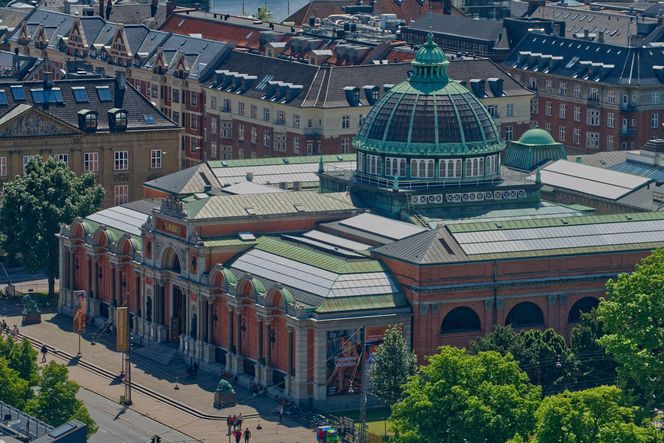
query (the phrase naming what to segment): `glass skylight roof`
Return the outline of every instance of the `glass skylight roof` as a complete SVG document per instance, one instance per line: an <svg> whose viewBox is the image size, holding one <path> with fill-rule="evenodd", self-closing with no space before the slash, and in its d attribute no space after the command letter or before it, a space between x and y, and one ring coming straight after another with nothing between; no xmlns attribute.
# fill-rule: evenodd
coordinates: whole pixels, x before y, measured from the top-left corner
<svg viewBox="0 0 664 443"><path fill-rule="evenodd" d="M7 95L4 89L1 89L0 92L0 105L1 105L5 106L8 105L8 100Z"/></svg>
<svg viewBox="0 0 664 443"><path fill-rule="evenodd" d="M102 102L112 101L112 97L110 89L108 86L97 86L96 88L99 99Z"/></svg>
<svg viewBox="0 0 664 443"><path fill-rule="evenodd" d="M24 101L25 99L25 94L22 86L14 85L10 87L14 101Z"/></svg>
<svg viewBox="0 0 664 443"><path fill-rule="evenodd" d="M86 87L72 87L72 90L76 103L85 103L89 102L89 100L87 92L85 88Z"/></svg>

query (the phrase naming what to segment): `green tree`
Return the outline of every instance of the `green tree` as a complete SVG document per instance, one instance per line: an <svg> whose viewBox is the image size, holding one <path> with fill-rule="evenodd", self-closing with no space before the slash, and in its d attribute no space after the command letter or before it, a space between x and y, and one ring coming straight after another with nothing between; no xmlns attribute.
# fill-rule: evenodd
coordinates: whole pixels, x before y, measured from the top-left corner
<svg viewBox="0 0 664 443"><path fill-rule="evenodd" d="M20 377L17 371L10 368L7 361L4 357L0 356L0 400L1 400L10 405L20 409L24 406L26 400L30 395L31 391L28 382Z"/></svg>
<svg viewBox="0 0 664 443"><path fill-rule="evenodd" d="M578 364L577 385L586 388L593 387L605 384L614 384L616 377L616 364L612 357L607 353L605 348L598 343L598 339L602 337L604 333L597 314L597 310L594 309L587 313L582 313L580 321L572 330L571 335L571 348L576 358Z"/></svg>
<svg viewBox="0 0 664 443"><path fill-rule="evenodd" d="M633 273L620 275L607 283L607 299L601 300L597 310L605 335L599 339L599 343L612 355L618 364L618 381L624 392L648 414L655 408L664 409L664 250L660 249L643 259Z"/></svg>
<svg viewBox="0 0 664 443"><path fill-rule="evenodd" d="M13 346L9 359L9 366L18 372L21 378L29 382L31 385L37 383L38 378L37 352L28 340L24 338L20 344Z"/></svg>
<svg viewBox="0 0 664 443"><path fill-rule="evenodd" d="M415 373L416 367L416 357L409 349L403 334L402 327L394 326L387 329L383 342L372 356L372 363L369 369L369 378L371 382L371 394L391 406L402 398L402 387L409 377Z"/></svg>
<svg viewBox="0 0 664 443"><path fill-rule="evenodd" d="M516 359L520 366L528 375L532 383L541 385L545 392L573 382L576 362L573 354L565 342L564 338L552 329L540 330L534 329L523 331L516 331L509 326L499 326L488 334L473 341L470 346L471 352L476 353L486 351L495 351L505 355L509 353Z"/></svg>
<svg viewBox="0 0 664 443"><path fill-rule="evenodd" d="M658 440L655 428L638 426L635 422L634 407L624 405L620 389L614 386L601 386L594 388L573 392L566 391L562 393L545 398L535 414L537 422L533 441L539 443L595 442L602 443L614 443L633 442L654 443Z"/></svg>
<svg viewBox="0 0 664 443"><path fill-rule="evenodd" d="M526 373L520 370L516 361L509 355L503 356L496 352L481 352L476 355L470 355L465 350L452 347L441 347L438 353L428 358L428 364L420 368L417 374L410 378L404 388L404 399L393 406L390 421L392 429L398 433L398 442L417 443L439 442L454 443L472 442L479 443L502 443L516 435L528 436L534 428L534 413L540 403L541 389L531 384Z"/></svg>
<svg viewBox="0 0 664 443"><path fill-rule="evenodd" d="M0 336L0 357L4 357L8 361L15 344L14 340L8 334L5 339L1 334Z"/></svg>
<svg viewBox="0 0 664 443"><path fill-rule="evenodd" d="M31 272L42 270L48 275L49 295L54 295L54 283L59 271L59 255L57 234L61 223L69 224L78 216L84 217L99 209L104 193L103 188L97 185L93 174L77 176L61 162L50 158L30 161L26 169L26 175L15 179L4 186L4 195L0 207L0 229L4 234L0 239L0 246L11 256L21 256L24 266Z"/></svg>
<svg viewBox="0 0 664 443"><path fill-rule="evenodd" d="M25 408L26 412L53 426L58 426L72 419L87 420L88 428L88 436L92 435L97 429L96 424L89 416L85 407L81 401L75 398L79 388L78 384L68 379L68 372L65 366L52 361L45 365L42 369L39 385L40 390L38 395L28 401Z"/></svg>

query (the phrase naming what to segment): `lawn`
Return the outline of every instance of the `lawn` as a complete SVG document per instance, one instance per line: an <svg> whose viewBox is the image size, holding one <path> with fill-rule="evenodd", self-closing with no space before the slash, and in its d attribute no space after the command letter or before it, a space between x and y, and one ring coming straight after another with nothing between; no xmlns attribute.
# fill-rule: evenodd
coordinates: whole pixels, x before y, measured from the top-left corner
<svg viewBox="0 0 664 443"><path fill-rule="evenodd" d="M389 408L384 407L382 408L376 408L368 409L366 414L367 418L367 422L368 432L377 436L384 436L387 428L387 435L391 435L386 425L386 421L390 414ZM350 410L348 411L335 412L334 415L339 416L344 416L356 421L356 423L359 419L359 410Z"/></svg>

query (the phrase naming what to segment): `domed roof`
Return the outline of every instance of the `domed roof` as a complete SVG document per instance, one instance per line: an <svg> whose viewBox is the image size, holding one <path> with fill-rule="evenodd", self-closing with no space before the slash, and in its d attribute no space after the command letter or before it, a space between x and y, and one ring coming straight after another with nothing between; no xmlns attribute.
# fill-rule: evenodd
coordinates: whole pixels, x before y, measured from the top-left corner
<svg viewBox="0 0 664 443"><path fill-rule="evenodd" d="M458 82L448 80L446 68L449 63L443 51L433 40L430 34L426 43L419 49L413 62L413 73L411 77L390 89L372 108L354 140L354 146L361 151L391 154L451 156L498 152L504 148L504 144L500 139L499 133L491 116L479 99Z"/></svg>
<svg viewBox="0 0 664 443"><path fill-rule="evenodd" d="M534 146L539 145L545 146L557 144L557 143L550 134L546 130L538 128L533 128L528 130L522 135L518 141L521 144Z"/></svg>

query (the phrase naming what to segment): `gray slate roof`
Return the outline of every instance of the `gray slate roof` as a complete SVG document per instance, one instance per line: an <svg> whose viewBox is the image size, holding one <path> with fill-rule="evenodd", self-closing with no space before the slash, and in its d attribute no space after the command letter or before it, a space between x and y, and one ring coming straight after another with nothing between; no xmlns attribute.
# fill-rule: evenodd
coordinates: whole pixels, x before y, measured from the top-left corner
<svg viewBox="0 0 664 443"><path fill-rule="evenodd" d="M590 81L627 86L651 86L660 85L664 82L657 77L655 67L661 66L664 59L664 47L634 47L630 48L548 35L537 33L530 33L513 49L503 63L507 66L518 69L535 71L539 69L537 61L533 59L532 54L539 54L543 57L547 56L562 57L561 60L548 69L547 74L554 76L576 78L580 66L585 62L599 63L605 65L605 71L592 69L588 69L582 78Z"/></svg>
<svg viewBox="0 0 664 443"><path fill-rule="evenodd" d="M379 247L373 250L376 255L390 257L416 264L422 265L445 262L464 261L468 260L467 256L445 227L429 230L396 242Z"/></svg>
<svg viewBox="0 0 664 443"><path fill-rule="evenodd" d="M40 81L20 82L14 82L0 81L0 90L5 90L9 105L0 106L0 117L7 115L18 106L32 106L69 125L78 128L78 112L84 109L97 112L98 116L98 125L97 132L109 131L108 111L114 108L119 108L127 111L127 131L139 130L178 129L177 125L170 120L129 84L125 83L124 93L120 91L115 80L108 78L98 79L73 79L57 80L53 82L53 88L59 88L62 94L63 100L61 104L52 103L45 107L41 104L35 104L31 90L43 89L44 83ZM86 88L88 101L83 103L77 103L74 98L73 91L74 87ZM97 87L109 88L112 99L117 96L117 100L101 101L97 92ZM23 88L25 100L15 101L10 87L14 85L19 85ZM145 116L149 116L154 119L154 124L147 123Z"/></svg>
<svg viewBox="0 0 664 443"><path fill-rule="evenodd" d="M425 32L429 32L431 22L431 29L435 33L451 36L461 37L465 39L489 42L496 42L495 49L508 48L507 33L500 21L488 20L479 20L468 17L464 17L440 14L433 14L430 21L429 14L420 17L407 26L411 29L418 30Z"/></svg>
<svg viewBox="0 0 664 443"><path fill-rule="evenodd" d="M144 186L172 194L182 196L204 192L205 186L209 185L214 189L218 189L222 186L206 162L201 164L190 167L144 183Z"/></svg>

